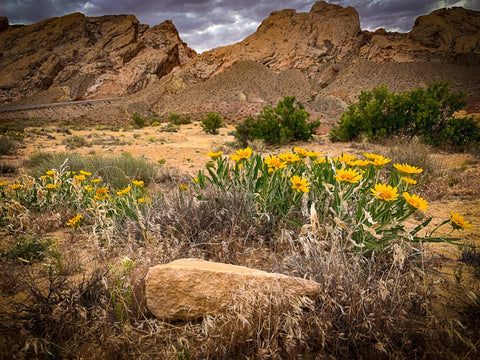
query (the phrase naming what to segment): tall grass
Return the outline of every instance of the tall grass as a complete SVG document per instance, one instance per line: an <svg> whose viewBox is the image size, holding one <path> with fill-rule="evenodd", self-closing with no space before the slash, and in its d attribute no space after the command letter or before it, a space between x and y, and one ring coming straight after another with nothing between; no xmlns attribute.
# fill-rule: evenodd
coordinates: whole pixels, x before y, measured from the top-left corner
<svg viewBox="0 0 480 360"><path fill-rule="evenodd" d="M142 180L147 184L152 182L156 175L156 167L143 158L134 157L128 153L124 153L120 156L107 157L99 155L89 156L85 156L75 153L39 153L31 156L27 164L28 171L32 177L39 177L49 170L54 169L59 169L64 164L72 171L88 170L96 177L102 178L102 180L114 188L122 188L127 186L133 179Z"/></svg>

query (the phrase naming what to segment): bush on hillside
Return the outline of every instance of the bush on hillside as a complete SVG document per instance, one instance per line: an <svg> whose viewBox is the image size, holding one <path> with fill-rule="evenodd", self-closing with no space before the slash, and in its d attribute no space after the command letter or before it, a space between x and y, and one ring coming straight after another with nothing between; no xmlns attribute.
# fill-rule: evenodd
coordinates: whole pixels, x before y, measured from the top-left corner
<svg viewBox="0 0 480 360"><path fill-rule="evenodd" d="M190 114L185 114L187 115L182 116L179 114L174 113L170 113L168 119L171 124L180 125L184 124L188 124L192 123Z"/></svg>
<svg viewBox="0 0 480 360"><path fill-rule="evenodd" d="M245 147L249 141L255 139L261 139L270 144L283 144L294 141L311 139L316 128L320 127L320 121L308 122L309 114L301 103L295 103L295 96L286 97L274 108L268 105L263 108L260 114L256 119L249 117L243 122L237 125L235 136Z"/></svg>
<svg viewBox="0 0 480 360"><path fill-rule="evenodd" d="M330 131L330 140L335 141L350 141L362 135L371 140L377 139L392 135L412 138L417 136L425 143L437 146L447 145L457 147L462 147L470 143L480 140L480 128L472 118L457 118L452 115L466 105L464 98L466 94L462 92L453 92L449 87L449 82L435 82L428 84L427 88L419 88L398 94L389 92L386 85L376 87L370 91L362 91L358 97L358 102L350 105L347 112L342 115L339 123Z"/></svg>
<svg viewBox="0 0 480 360"><path fill-rule="evenodd" d="M206 116L202 121L201 124L202 130L208 134L219 134L218 129L223 125L223 121L220 115L214 112L208 112Z"/></svg>

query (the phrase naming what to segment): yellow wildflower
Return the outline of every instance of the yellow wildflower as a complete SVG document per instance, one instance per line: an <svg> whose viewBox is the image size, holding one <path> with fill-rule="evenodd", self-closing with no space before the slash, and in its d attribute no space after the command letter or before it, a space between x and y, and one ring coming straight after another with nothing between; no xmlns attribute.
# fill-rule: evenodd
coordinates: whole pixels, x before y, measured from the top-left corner
<svg viewBox="0 0 480 360"><path fill-rule="evenodd" d="M418 196L414 194L411 195L404 191L403 196L408 203L413 207L419 209L426 212L429 206L427 201L421 197Z"/></svg>
<svg viewBox="0 0 480 360"><path fill-rule="evenodd" d="M424 170L423 169L415 167L416 166L411 166L405 163L403 164L399 164L397 163L393 165L396 169L405 174L415 174L420 173Z"/></svg>
<svg viewBox="0 0 480 360"><path fill-rule="evenodd" d="M366 166L370 164L370 161L368 160L363 160L360 159L356 160L353 161L351 160L346 161L346 164L350 166L357 166L362 167Z"/></svg>
<svg viewBox="0 0 480 360"><path fill-rule="evenodd" d="M96 190L94 197L95 200L98 201L109 197L108 190L108 186L106 187L100 188Z"/></svg>
<svg viewBox="0 0 480 360"><path fill-rule="evenodd" d="M79 181L84 181L86 179L85 175L75 175L74 178L75 179Z"/></svg>
<svg viewBox="0 0 480 360"><path fill-rule="evenodd" d="M0 187L3 187L7 185L9 183L7 181L3 181L1 182L0 183Z"/></svg>
<svg viewBox="0 0 480 360"><path fill-rule="evenodd" d="M370 159L370 161L374 166L378 166L380 167L385 165L391 161L391 159L390 158L386 158L381 155L377 155L374 159ZM371 155L373 154L368 154Z"/></svg>
<svg viewBox="0 0 480 360"><path fill-rule="evenodd" d="M151 201L150 197L147 197L143 198L139 198L138 201L140 203L144 203L144 202L148 203L152 202Z"/></svg>
<svg viewBox="0 0 480 360"><path fill-rule="evenodd" d="M295 153L297 153L300 157L304 158L302 157L307 157L307 152L308 154L307 150L304 149L297 146L295 146L294 149Z"/></svg>
<svg viewBox="0 0 480 360"><path fill-rule="evenodd" d="M179 189L182 191L184 191L188 190L188 185L187 185L180 183L179 185Z"/></svg>
<svg viewBox="0 0 480 360"><path fill-rule="evenodd" d="M213 160L215 160L223 154L223 151L213 152L212 151L208 152L205 156L209 157Z"/></svg>
<svg viewBox="0 0 480 360"><path fill-rule="evenodd" d="M89 192L94 190L94 187L93 187L89 185L86 185L84 189Z"/></svg>
<svg viewBox="0 0 480 360"><path fill-rule="evenodd" d="M409 177L403 176L402 179L405 183L409 185L413 185L417 184L417 180L415 180Z"/></svg>
<svg viewBox="0 0 480 360"><path fill-rule="evenodd" d="M55 184L48 184L47 183L46 188L52 190L50 189L54 189L58 186Z"/></svg>
<svg viewBox="0 0 480 360"><path fill-rule="evenodd" d="M290 152L285 152L287 153L279 154L278 157L279 159L287 164L293 163L301 161L301 158L296 154L294 154Z"/></svg>
<svg viewBox="0 0 480 360"><path fill-rule="evenodd" d="M472 224L464 219L464 217L459 215L459 214L454 212L450 212L450 217L451 225L457 230L462 228L466 229L470 229L472 228Z"/></svg>
<svg viewBox="0 0 480 360"><path fill-rule="evenodd" d="M88 176L92 175L91 174L91 172L88 172L86 171L81 170L79 171L81 175Z"/></svg>
<svg viewBox="0 0 480 360"><path fill-rule="evenodd" d="M132 181L133 185L138 186L139 186L139 187L144 185L144 181L140 180L134 180Z"/></svg>
<svg viewBox="0 0 480 360"><path fill-rule="evenodd" d="M314 160L317 159L318 155L319 156L323 154L321 152L307 151L307 157L309 157Z"/></svg>
<svg viewBox="0 0 480 360"><path fill-rule="evenodd" d="M282 168L286 167L286 163L280 160L278 157L268 155L270 156L265 157L264 161L265 163L269 168L269 173L273 172Z"/></svg>
<svg viewBox="0 0 480 360"><path fill-rule="evenodd" d="M344 162L344 163L355 160L357 157L357 156L345 153L341 153L343 154L339 157L335 157L334 160L340 162Z"/></svg>
<svg viewBox="0 0 480 360"><path fill-rule="evenodd" d="M48 176L46 175L42 175L41 178L42 179L44 180L47 179Z"/></svg>
<svg viewBox="0 0 480 360"><path fill-rule="evenodd" d="M192 177L192 181L196 183L199 183L199 178L197 177L193 178Z"/></svg>
<svg viewBox="0 0 480 360"><path fill-rule="evenodd" d="M359 182L362 176L361 175L357 170L353 169L339 169L335 178L337 181L344 182L355 183Z"/></svg>
<svg viewBox="0 0 480 360"><path fill-rule="evenodd" d="M304 149L297 146L294 149L295 153L297 153L300 157L304 158L305 157L309 157L315 159L323 153L319 152L315 152Z"/></svg>
<svg viewBox="0 0 480 360"><path fill-rule="evenodd" d="M367 159L372 160L374 160L378 158L378 157L382 157L384 156L372 153L364 153L364 155Z"/></svg>
<svg viewBox="0 0 480 360"><path fill-rule="evenodd" d="M50 176L54 176L58 173L57 172L56 170L48 170L46 173L46 175Z"/></svg>
<svg viewBox="0 0 480 360"><path fill-rule="evenodd" d="M14 183L10 185L10 187L12 190L16 190L20 188L20 184L16 183Z"/></svg>
<svg viewBox="0 0 480 360"><path fill-rule="evenodd" d="M81 214L77 214L74 218L70 219L66 224L68 226L77 227L81 221L82 221L83 217Z"/></svg>
<svg viewBox="0 0 480 360"><path fill-rule="evenodd" d="M310 184L306 178L300 178L300 176L296 175L289 180L292 182L292 188L298 192L308 193Z"/></svg>
<svg viewBox="0 0 480 360"><path fill-rule="evenodd" d="M328 164L330 163L330 159L327 157L324 157L320 158L314 161L315 164L321 164L328 163Z"/></svg>
<svg viewBox="0 0 480 360"><path fill-rule="evenodd" d="M92 183L98 183L102 182L102 179L98 178L94 179L93 178Z"/></svg>
<svg viewBox="0 0 480 360"><path fill-rule="evenodd" d="M393 187L389 185L378 183L380 184L376 184L374 188L370 189L374 197L385 201L392 201L398 199L398 189Z"/></svg>
<svg viewBox="0 0 480 360"><path fill-rule="evenodd" d="M130 192L131 188L131 186L129 186L125 188L116 192L117 195L120 196L124 195Z"/></svg>
<svg viewBox="0 0 480 360"><path fill-rule="evenodd" d="M241 161L239 160L247 159L252 155L253 151L250 147L248 147L244 149L237 150L236 153L231 155L231 159L236 162Z"/></svg>

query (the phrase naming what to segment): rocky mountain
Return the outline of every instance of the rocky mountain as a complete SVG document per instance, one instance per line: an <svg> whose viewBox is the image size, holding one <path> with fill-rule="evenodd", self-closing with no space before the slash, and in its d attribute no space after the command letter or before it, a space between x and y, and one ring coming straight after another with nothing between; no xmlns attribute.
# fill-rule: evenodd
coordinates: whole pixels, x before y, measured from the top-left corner
<svg viewBox="0 0 480 360"><path fill-rule="evenodd" d="M199 55L194 54L180 39L170 21L152 28L140 25L133 16L86 18L79 14L45 21L25 28L6 30L0 33L0 45L6 39L11 39L0 49L0 81L4 99L11 99L39 88L45 93L59 93L67 99L112 97L127 94L116 108L120 115L135 112L166 114L170 112L200 114L210 110L221 112L231 118L241 118L259 111L266 103L275 103L286 95L296 95L313 115L332 122L362 90L386 83L394 91L408 90L430 81L450 80L454 88L467 90L473 102L480 100L480 12L457 7L438 10L417 19L412 30L406 34L386 32L382 29L372 32L362 30L356 9L318 1L307 14L292 10L275 11L263 21L255 33L233 45L217 48ZM36 35L43 42L42 51L27 50L40 48L28 45L30 35L32 44ZM67 39L58 35L74 25L79 29ZM101 104L93 106L92 112L105 113ZM109 113L115 113L115 105L109 104ZM38 30L51 27L47 32ZM56 28L63 24L64 30ZM11 66L6 70L4 63ZM58 45L63 40L63 48Z"/></svg>
<svg viewBox="0 0 480 360"><path fill-rule="evenodd" d="M135 93L169 73L173 68L186 62L196 55L179 37L177 30L171 21L166 21L159 25L151 27L142 24L132 15L106 16L89 18L80 13L76 13L62 17L47 19L33 25L18 27L9 27L7 18L0 21L0 101L4 103L14 100L27 103L56 102L85 99L117 97Z"/></svg>

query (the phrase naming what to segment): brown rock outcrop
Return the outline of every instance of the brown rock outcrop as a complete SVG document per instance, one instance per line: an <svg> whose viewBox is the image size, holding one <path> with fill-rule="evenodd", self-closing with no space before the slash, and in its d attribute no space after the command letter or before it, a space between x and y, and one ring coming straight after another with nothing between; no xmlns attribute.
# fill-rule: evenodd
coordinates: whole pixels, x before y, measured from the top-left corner
<svg viewBox="0 0 480 360"><path fill-rule="evenodd" d="M196 259L180 259L164 265L160 265L150 268L146 280L146 297L148 310L157 317L166 320L184 320L198 318L208 314L219 314L228 310L235 305L235 301L247 302L255 299L255 294L273 293L286 296L312 296L319 292L321 288L319 284L308 280L244 267L212 262Z"/></svg>
<svg viewBox="0 0 480 360"><path fill-rule="evenodd" d="M105 16L88 18L79 12L64 17L47 19L35 24L0 32L0 102L28 96L30 104L33 93L39 102L50 102L122 96L136 92L169 73L173 68L189 60L195 53L179 37L178 32L172 22L168 21L151 28L142 24L132 15Z"/></svg>
<svg viewBox="0 0 480 360"><path fill-rule="evenodd" d="M188 112L203 115L205 111L217 111L234 120L256 113L267 103L274 104L285 96L296 95L310 113L325 122L334 122L359 93L384 83L393 91L411 90L432 81L450 80L454 89L465 90L472 96L480 96L480 12L460 8L442 9L418 18L411 32L405 34L388 32L383 29L372 32L361 30L358 14L355 9L318 1L307 14L292 10L275 11L263 21L255 33L235 44L219 48L197 55L181 41L170 20L151 28L141 24L132 16L89 18L75 14L19 28L11 26L0 35L0 102L25 97L24 103L37 103L111 97L127 95L117 112L128 117L130 112L183 113Z"/></svg>
<svg viewBox="0 0 480 360"><path fill-rule="evenodd" d="M9 27L9 23L8 18L4 17L0 17L0 32L7 30Z"/></svg>
<svg viewBox="0 0 480 360"><path fill-rule="evenodd" d="M474 36L479 31L478 20L480 12L457 8L436 11L419 19L409 34L387 32L383 29L373 32L361 31L358 13L351 7L345 8L321 1L314 4L309 13L298 13L294 10L275 11L260 25L256 32L240 42L203 53L182 68L172 73L170 80L158 84L159 93L155 92L153 110L158 113L203 111L207 104L209 110L224 112L231 118L240 113L245 116L244 109L259 109L266 103L275 103L284 96L294 95L305 104L309 111L330 121L344 111L348 103L354 100L361 90L370 89L381 84L387 84L393 91L402 91L421 86L430 81L451 80L455 88L468 90L472 95L480 92L480 55L477 50L480 36ZM291 70L296 70L295 80L279 89L277 79L291 78ZM442 46L436 47L423 38L430 38L428 34L453 41L442 40ZM436 29L444 35L433 35L429 24L439 22L444 24ZM243 64L244 71L238 71L239 64ZM248 62L258 64L246 66Z"/></svg>
<svg viewBox="0 0 480 360"><path fill-rule="evenodd" d="M300 69L311 75L318 71L327 63L334 61L340 61L357 51L361 40L360 34L361 30L358 12L352 7L345 7L320 1L313 5L309 13L298 13L294 10L290 9L272 12L270 16L262 22L257 31L240 42L229 46L217 48L205 53L196 60L196 68L203 66L208 69L212 59L216 59L217 67L209 67L214 72L222 70L238 60L253 60L263 64L274 70Z"/></svg>

